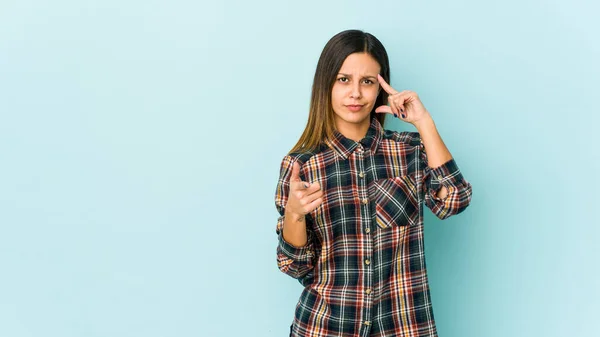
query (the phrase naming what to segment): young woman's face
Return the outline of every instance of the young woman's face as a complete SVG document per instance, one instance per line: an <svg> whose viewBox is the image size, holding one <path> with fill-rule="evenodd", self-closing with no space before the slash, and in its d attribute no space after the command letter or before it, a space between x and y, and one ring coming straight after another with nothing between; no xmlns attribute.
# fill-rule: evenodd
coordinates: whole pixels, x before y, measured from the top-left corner
<svg viewBox="0 0 600 337"><path fill-rule="evenodd" d="M341 132L346 129L363 128L370 123L370 113L372 110L379 92L379 84L377 79L377 75L380 71L380 65L373 57L366 53L353 53L346 58L336 78L332 91L332 104L337 129Z"/></svg>

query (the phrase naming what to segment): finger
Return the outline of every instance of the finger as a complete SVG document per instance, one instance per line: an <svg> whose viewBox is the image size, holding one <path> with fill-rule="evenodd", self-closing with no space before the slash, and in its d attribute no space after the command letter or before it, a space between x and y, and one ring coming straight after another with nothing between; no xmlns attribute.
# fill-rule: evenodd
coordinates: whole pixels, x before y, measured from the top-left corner
<svg viewBox="0 0 600 337"><path fill-rule="evenodd" d="M405 111L404 102L402 98L398 98L396 97L392 99L391 105L396 108L397 113L404 118L405 116Z"/></svg>
<svg viewBox="0 0 600 337"><path fill-rule="evenodd" d="M320 190L321 188L321 186L319 182L314 182L308 185L310 186L306 189L306 193L308 194L311 194L315 192Z"/></svg>
<svg viewBox="0 0 600 337"><path fill-rule="evenodd" d="M294 191L302 191L298 194L297 195L299 199L300 199L306 196L314 193L320 190L320 184L317 182L310 184L307 182L300 181L302 182L296 182L292 183Z"/></svg>
<svg viewBox="0 0 600 337"><path fill-rule="evenodd" d="M292 196L299 201L301 201L304 197L304 191L296 188L297 189L292 189L290 192L290 197Z"/></svg>
<svg viewBox="0 0 600 337"><path fill-rule="evenodd" d="M306 206L305 208L307 212L311 212L317 208L323 201L323 199L322 197L316 199L307 205Z"/></svg>
<svg viewBox="0 0 600 337"><path fill-rule="evenodd" d="M311 202L315 199L323 196L323 191L321 190L316 191L311 193L306 193L304 197L306 198L307 202Z"/></svg>
<svg viewBox="0 0 600 337"><path fill-rule="evenodd" d="M399 111L399 110L393 99L393 97L388 97L388 101L389 107L392 113L396 117L398 117L400 112Z"/></svg>
<svg viewBox="0 0 600 337"><path fill-rule="evenodd" d="M294 181L290 183L290 192L294 192L297 198L299 199L303 198L306 194L306 187L308 183L307 183L303 181Z"/></svg>
<svg viewBox="0 0 600 337"><path fill-rule="evenodd" d="M309 187L309 183L299 180L297 181L292 181L290 182L290 186L291 190L296 191L302 191L302 195L304 195L306 193L306 189Z"/></svg>
<svg viewBox="0 0 600 337"><path fill-rule="evenodd" d="M389 94L392 95L397 93L397 91L392 88L379 73L378 75L378 80L383 89Z"/></svg>
<svg viewBox="0 0 600 337"><path fill-rule="evenodd" d="M294 162L292 169L290 180L291 181L296 182L301 181L300 175L300 164L299 166L298 162Z"/></svg>
<svg viewBox="0 0 600 337"><path fill-rule="evenodd" d="M382 105L375 109L375 112L378 113L386 113L390 114L395 115L391 107L386 105Z"/></svg>
<svg viewBox="0 0 600 337"><path fill-rule="evenodd" d="M292 190L296 192L296 196L298 199L302 199L306 196L315 192L314 187L305 181L298 181L290 184Z"/></svg>
<svg viewBox="0 0 600 337"><path fill-rule="evenodd" d="M312 193L309 193L307 189L303 191L298 191L296 192L296 196L298 199L300 204L306 207L308 205L316 199L318 198L322 198L323 194L323 191L321 190L316 191Z"/></svg>

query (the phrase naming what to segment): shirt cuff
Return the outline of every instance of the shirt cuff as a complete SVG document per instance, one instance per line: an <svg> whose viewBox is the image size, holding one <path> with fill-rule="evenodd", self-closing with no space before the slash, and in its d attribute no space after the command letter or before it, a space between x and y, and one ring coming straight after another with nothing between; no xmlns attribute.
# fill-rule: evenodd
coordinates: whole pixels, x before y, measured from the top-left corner
<svg viewBox="0 0 600 337"><path fill-rule="evenodd" d="M440 184L448 188L455 187L463 182L464 178L457 165L454 159L452 158L442 165L435 168L431 168L430 175L431 173L432 184L437 186Z"/></svg>
<svg viewBox="0 0 600 337"><path fill-rule="evenodd" d="M312 242L313 238L313 235L311 231L307 231L307 242L305 246L299 247L293 245L285 240L283 236L283 229L278 232L278 237L279 245L281 252L293 260L306 261L310 260L314 254Z"/></svg>

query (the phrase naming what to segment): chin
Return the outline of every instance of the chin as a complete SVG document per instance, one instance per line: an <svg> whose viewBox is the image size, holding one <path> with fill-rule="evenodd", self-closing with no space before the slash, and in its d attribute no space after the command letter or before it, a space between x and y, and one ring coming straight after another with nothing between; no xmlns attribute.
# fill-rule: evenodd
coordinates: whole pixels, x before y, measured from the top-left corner
<svg viewBox="0 0 600 337"><path fill-rule="evenodd" d="M347 113L343 115L338 115L339 119L346 123L353 124L361 124L365 122L365 120L369 120L369 114L348 113Z"/></svg>

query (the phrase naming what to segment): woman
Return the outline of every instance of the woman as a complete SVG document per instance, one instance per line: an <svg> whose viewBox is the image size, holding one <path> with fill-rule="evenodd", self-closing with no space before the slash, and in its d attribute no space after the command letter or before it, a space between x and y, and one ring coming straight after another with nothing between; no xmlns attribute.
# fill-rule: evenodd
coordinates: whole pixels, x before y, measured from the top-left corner
<svg viewBox="0 0 600 337"><path fill-rule="evenodd" d="M437 336L431 303L425 263L423 236L423 202L439 218L444 219L461 212L469 205L472 193L471 184L465 180L437 131L432 118L414 91L396 91L389 84L390 74L387 54L382 44L372 35L355 29L338 33L326 44L318 62L313 85L308 123L299 141L282 162L275 200L280 216L276 229L278 235L277 262L281 271L300 281L304 288L296 308L289 336ZM415 126L418 132L396 132L382 129L386 113Z"/></svg>

